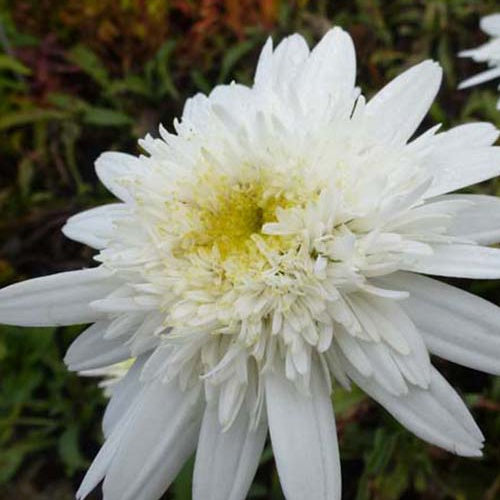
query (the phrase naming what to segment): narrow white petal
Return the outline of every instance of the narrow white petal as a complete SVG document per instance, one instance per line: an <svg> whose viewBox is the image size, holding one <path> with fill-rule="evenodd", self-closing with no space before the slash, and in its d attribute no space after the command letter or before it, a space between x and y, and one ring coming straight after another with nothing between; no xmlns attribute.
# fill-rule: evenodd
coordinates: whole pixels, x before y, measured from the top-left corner
<svg viewBox="0 0 500 500"><path fill-rule="evenodd" d="M251 429L250 412L249 408L245 404L229 429L224 432L219 422L217 406L213 400L206 408L203 419L197 449L193 481L193 500L241 500L245 499L258 466L267 433L267 421L263 417L256 429Z"/></svg>
<svg viewBox="0 0 500 500"><path fill-rule="evenodd" d="M309 48L304 38L296 33L282 40L271 55L272 43L268 41L262 52L255 78L255 88L269 88L278 87L292 83L302 67L309 54Z"/></svg>
<svg viewBox="0 0 500 500"><path fill-rule="evenodd" d="M341 328L337 327L334 338L340 349L346 357L356 368L361 373L366 376L372 375L373 371L370 361L360 346L360 340L354 337L349 333Z"/></svg>
<svg viewBox="0 0 500 500"><path fill-rule="evenodd" d="M300 393L292 382L287 380L283 373L269 373L266 378L266 401L271 439L281 485L287 500L303 500L307 498L318 500L331 500L340 499L341 487L340 466L334 416L330 396L330 392L315 360L313 363L311 379L311 394L307 396Z"/></svg>
<svg viewBox="0 0 500 500"><path fill-rule="evenodd" d="M410 291L410 298L401 303L420 331L428 348L435 354L465 366L500 375L500 308L481 298L436 280L409 273L398 272L380 279L387 285Z"/></svg>
<svg viewBox="0 0 500 500"><path fill-rule="evenodd" d="M375 340L383 340L394 349L402 354L409 354L409 347L405 337L401 331L404 328L412 328L406 321L401 324L401 315L398 310L399 306L394 301L376 297L372 295L359 293L353 294L352 299L355 305L357 306L355 310L360 321L363 325L365 329L372 328L377 334Z"/></svg>
<svg viewBox="0 0 500 500"><path fill-rule="evenodd" d="M200 387L196 387L184 392L179 388L177 379L169 383L153 382L145 388L136 404L140 408L135 414L130 424L130 430L124 435L108 470L103 485L103 493L105 500L156 500L166 490L195 448L198 436L201 417Z"/></svg>
<svg viewBox="0 0 500 500"><path fill-rule="evenodd" d="M263 85L270 78L270 74L272 70L273 43L271 37L269 37L266 42L261 51L256 68L254 80L256 86Z"/></svg>
<svg viewBox="0 0 500 500"><path fill-rule="evenodd" d="M451 200L463 200L471 203L459 211L453 220L447 231L449 235L465 238L486 245L500 242L500 197L481 195L447 195L442 199Z"/></svg>
<svg viewBox="0 0 500 500"><path fill-rule="evenodd" d="M464 89L494 79L500 75L500 66L497 66L490 69L486 70L463 81L459 84L458 89Z"/></svg>
<svg viewBox="0 0 500 500"><path fill-rule="evenodd" d="M483 436L466 407L454 390L434 368L431 374L431 382L428 389L410 387L408 394L401 396L391 395L372 379L367 379L346 363L345 368L348 374L358 386L382 405L398 420L406 427L420 438L456 454L464 456L481 456Z"/></svg>
<svg viewBox="0 0 500 500"><path fill-rule="evenodd" d="M486 247L473 245L451 244L433 244L433 254L429 255L415 255L404 268L405 270L440 276L469 278L476 279L496 279L500 278L500 249Z"/></svg>
<svg viewBox="0 0 500 500"><path fill-rule="evenodd" d="M113 388L112 395L107 405L103 418L102 424L104 436L108 438L122 418L126 415L128 410L134 403L139 394L140 390L144 385L140 380L140 376L145 363L149 355L142 355L137 359L124 377Z"/></svg>
<svg viewBox="0 0 500 500"><path fill-rule="evenodd" d="M144 173L144 167L140 159L134 156L128 154L117 152L106 152L101 154L95 163L95 167L98 178L106 187L110 192L123 201L133 201L127 184L131 179Z"/></svg>
<svg viewBox="0 0 500 500"><path fill-rule="evenodd" d="M393 338L397 335L402 338L407 348L406 350L396 349L396 346L388 342L390 355L397 365L400 372L408 382L425 387L427 387L430 377L430 370L431 366L428 352L421 336L417 330L414 323L406 313L402 305L406 303L406 300L396 302L391 300L387 300L376 297L371 297L370 300L377 309L378 315L377 325L381 330L392 331ZM373 282L382 286L398 290L403 289L378 279L372 279ZM396 380L392 376L390 380Z"/></svg>
<svg viewBox="0 0 500 500"><path fill-rule="evenodd" d="M454 149L437 146L422 160L433 177L433 182L425 197L431 197L447 193L494 177L500 174L500 147L475 147L464 142L464 146Z"/></svg>
<svg viewBox="0 0 500 500"><path fill-rule="evenodd" d="M439 65L432 61L424 61L401 74L389 83L366 104L366 114L371 117L379 135L388 139L403 143L407 141L415 131L422 121L434 99L441 83L442 71Z"/></svg>
<svg viewBox="0 0 500 500"><path fill-rule="evenodd" d="M115 456L120 444L126 433L131 431L130 427L137 413L140 409L140 405L130 405L118 421L110 435L106 438L105 442L94 459L83 480L76 494L76 498L80 500L86 497L101 481L105 476Z"/></svg>
<svg viewBox="0 0 500 500"><path fill-rule="evenodd" d="M354 89L356 73L356 62L354 45L349 34L336 26L327 33L312 51L305 64L299 80L300 95L304 97L306 103L312 106L320 105L324 106L330 96L334 96L338 99L339 105L350 101L349 110L351 112L354 101Z"/></svg>
<svg viewBox="0 0 500 500"><path fill-rule="evenodd" d="M424 134L413 141L409 146L416 152L423 154L429 151L425 148L418 148L420 141L426 142L428 146L432 146L432 149L443 155L454 153L458 150L471 149L475 149L493 145L499 137L499 131L494 125L488 122L476 122L472 123L468 123L456 126L446 131L428 137ZM429 169L431 173L433 168L432 164L429 164Z"/></svg>
<svg viewBox="0 0 500 500"><path fill-rule="evenodd" d="M102 249L108 244L113 234L115 222L121 218L125 217L129 214L129 210L125 204L111 204L87 210L70 217L62 229L63 234L69 238L97 249Z"/></svg>
<svg viewBox="0 0 500 500"><path fill-rule="evenodd" d="M24 326L59 326L92 322L104 317L102 313L91 308L88 304L94 300L103 298L117 288L117 284L109 272L100 267L98 268L66 272L17 283L0 290L0 323Z"/></svg>
<svg viewBox="0 0 500 500"><path fill-rule="evenodd" d="M408 393L407 385L396 362L391 355L390 349L383 344L376 342L372 342L358 341L373 369L373 378L388 392L396 396Z"/></svg>
<svg viewBox="0 0 500 500"><path fill-rule="evenodd" d="M131 354L130 347L121 339L108 340L103 338L110 321L98 321L78 336L69 348L65 356L64 360L69 369L73 371L89 370L108 366L125 360L131 358Z"/></svg>

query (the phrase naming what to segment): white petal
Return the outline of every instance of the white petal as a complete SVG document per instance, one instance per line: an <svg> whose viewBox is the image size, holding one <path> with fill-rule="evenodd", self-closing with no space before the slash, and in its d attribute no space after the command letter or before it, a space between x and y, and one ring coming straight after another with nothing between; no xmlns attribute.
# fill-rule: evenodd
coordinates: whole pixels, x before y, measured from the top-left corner
<svg viewBox="0 0 500 500"><path fill-rule="evenodd" d="M475 279L496 279L500 278L500 249L486 247L473 245L449 244L436 244L432 246L433 250L433 254L429 255L420 255L412 257L410 262L403 268L406 270L435 275L440 276L470 278Z"/></svg>
<svg viewBox="0 0 500 500"><path fill-rule="evenodd" d="M219 422L217 407L214 400L205 410L198 443L193 480L193 500L245 500L259 463L259 459L263 449L267 432L267 421L263 418L256 429L251 429L250 412L249 408L245 404L229 429L224 432Z"/></svg>
<svg viewBox="0 0 500 500"><path fill-rule="evenodd" d="M481 298L436 280L414 274L398 272L381 279L389 286L393 286L410 291L410 298L401 303L422 334L429 349L435 354L465 366L500 375L500 308Z"/></svg>
<svg viewBox="0 0 500 500"><path fill-rule="evenodd" d="M479 73L461 82L458 87L459 89L463 89L497 78L500 74L500 66L497 66Z"/></svg>
<svg viewBox="0 0 500 500"><path fill-rule="evenodd" d="M421 336L411 319L405 312L402 306L407 302L405 300L397 302L375 298L378 303L379 312L384 315L384 320L379 328L388 328L388 323L391 323L391 329L398 332L404 340L409 348L407 352L398 352L392 349L389 350L391 357L395 362L399 370L406 380L411 383L425 388L429 384L431 367L429 355L427 349ZM390 282L380 280L380 285L391 288L398 288ZM378 284L379 280L375 278L374 282ZM391 377L394 384L395 378ZM373 366L375 366L370 357Z"/></svg>
<svg viewBox="0 0 500 500"><path fill-rule="evenodd" d="M149 355L141 355L134 363L122 380L121 380L113 386L112 396L109 401L104 414L102 424L104 436L108 437L112 432L131 406L132 406L138 396L143 384L140 380L140 376L146 360L148 359Z"/></svg>
<svg viewBox="0 0 500 500"><path fill-rule="evenodd" d="M311 394L307 396L300 393L295 386L281 373L269 373L266 378L266 401L271 439L279 476L286 500L302 500L309 498L316 500L329 500L340 499L341 487L340 466L334 416L330 396L330 389L326 384L315 359L312 366L311 385Z"/></svg>
<svg viewBox="0 0 500 500"><path fill-rule="evenodd" d="M396 362L391 355L390 349L386 346L377 342L371 342L359 341L359 343L369 361L373 371L373 378L388 392L394 395L406 394L408 391L407 385Z"/></svg>
<svg viewBox="0 0 500 500"><path fill-rule="evenodd" d="M360 346L361 341L353 336L342 328L337 327L335 331L334 339L345 356L356 368L361 373L366 376L372 375L373 371L370 361Z"/></svg>
<svg viewBox="0 0 500 500"><path fill-rule="evenodd" d="M354 45L349 34L336 26L327 33L312 51L305 64L299 80L300 95L313 105L320 104L324 106L330 96L335 95L341 105L346 100L352 101L349 107L351 112L354 100L354 89L356 73L356 62Z"/></svg>
<svg viewBox="0 0 500 500"><path fill-rule="evenodd" d="M476 147L464 138L463 146L447 147L443 144L436 144L432 151L421 160L433 177L433 182L425 197L436 196L487 180L500 174L500 147ZM452 137L452 143L456 142L458 138ZM439 137L449 133L446 132L437 136Z"/></svg>
<svg viewBox="0 0 500 500"><path fill-rule="evenodd" d="M134 177L140 176L144 172L144 168L143 164L139 158L128 154L117 152L105 152L100 155L95 163L95 167L98 178L106 187L110 192L123 201L133 201L129 189L126 183L131 181Z"/></svg>
<svg viewBox="0 0 500 500"><path fill-rule="evenodd" d="M418 147L421 142L427 143L426 146L431 145L434 150L443 156L460 150L490 146L494 144L499 136L499 131L494 125L488 122L475 122L456 126L447 131L426 137L426 133L417 138L409 145L414 151L424 155L429 151L424 148L421 149ZM431 174L434 168L431 162L428 168Z"/></svg>
<svg viewBox="0 0 500 500"><path fill-rule="evenodd" d="M255 79L255 88L282 86L293 82L295 78L309 54L309 49L307 44L303 37L297 34L294 34L281 41L271 55L272 43L269 39L264 47L257 67Z"/></svg>
<svg viewBox="0 0 500 500"><path fill-rule="evenodd" d="M81 212L69 218L62 229L63 234L69 238L97 249L103 249L108 243L113 234L114 229L114 225L117 220L130 214L129 209L123 204L110 204Z"/></svg>
<svg viewBox="0 0 500 500"><path fill-rule="evenodd" d="M169 383L153 382L145 388L136 404L140 409L135 414L130 424L130 428L122 439L106 475L103 485L103 493L105 500L156 500L166 490L195 448L201 419L201 409L200 388L196 387L184 392L180 390L177 379Z"/></svg>
<svg viewBox="0 0 500 500"><path fill-rule="evenodd" d="M90 302L104 297L117 288L117 284L107 270L97 268L66 272L44 277L29 280L12 285L0 290L0 323L24 326L59 326L92 322L104 317L103 313L95 310L89 306Z"/></svg>
<svg viewBox="0 0 500 500"><path fill-rule="evenodd" d="M270 78L272 69L273 45L272 37L268 37L266 42L262 49L257 63L255 75L254 80L256 86L264 85L266 81Z"/></svg>
<svg viewBox="0 0 500 500"><path fill-rule="evenodd" d="M480 21L480 26L483 31L493 37L497 37L500 36L500 13L496 13L483 17Z"/></svg>
<svg viewBox="0 0 500 500"><path fill-rule="evenodd" d="M460 125L445 132L434 135L428 137L424 134L411 143L409 147L414 151L433 178L432 185L425 196L430 197L445 193L484 180L498 174L500 157L497 148L488 147L495 143L499 135L498 129L490 123L479 122Z"/></svg>
<svg viewBox="0 0 500 500"><path fill-rule="evenodd" d="M451 200L463 200L472 203L460 210L453 220L447 231L448 234L468 239L486 245L500 242L500 197L480 195L447 195L442 199Z"/></svg>
<svg viewBox="0 0 500 500"><path fill-rule="evenodd" d="M386 300L369 294L358 293L350 295L350 300L360 322L367 331L372 331L371 335L375 341L382 339L395 350L403 354L409 354L409 347L405 337L401 332L401 324L397 324L400 317L396 310L399 306L391 300ZM405 322L404 327L408 326Z"/></svg>
<svg viewBox="0 0 500 500"><path fill-rule="evenodd" d="M391 395L372 379L368 379L362 376L346 363L345 368L348 374L359 387L376 400L390 413L406 427L420 438L461 456L481 456L481 451L483 438L481 432L464 404L453 389L434 368L431 374L431 382L428 389L411 386L407 395L399 396Z"/></svg>
<svg viewBox="0 0 500 500"><path fill-rule="evenodd" d="M117 423L111 434L107 439L94 459L83 480L76 494L76 498L80 500L84 498L101 482L109 468L121 442L126 433L130 431L130 425L135 415L139 408L136 404L129 407L122 417Z"/></svg>
<svg viewBox="0 0 500 500"><path fill-rule="evenodd" d="M442 71L439 65L432 61L425 61L406 71L390 82L369 101L366 106L366 113L372 120L376 128L376 133L385 140L405 143L415 131L428 111L438 91L441 81Z"/></svg>
<svg viewBox="0 0 500 500"><path fill-rule="evenodd" d="M129 347L123 339L111 340L102 338L111 322L107 321L98 321L78 336L69 348L65 356L64 360L70 370L74 371L89 370L108 366L131 358L131 352Z"/></svg>

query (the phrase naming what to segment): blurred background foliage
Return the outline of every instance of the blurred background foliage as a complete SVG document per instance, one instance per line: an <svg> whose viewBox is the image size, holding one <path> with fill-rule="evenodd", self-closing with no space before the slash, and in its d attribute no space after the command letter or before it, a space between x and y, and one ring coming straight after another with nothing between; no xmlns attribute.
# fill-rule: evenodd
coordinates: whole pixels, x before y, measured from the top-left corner
<svg viewBox="0 0 500 500"><path fill-rule="evenodd" d="M137 139L149 132L155 134L159 121L169 127L188 96L234 79L250 84L261 44L271 34L275 40L298 30L313 44L333 24L341 25L353 35L358 53L358 82L368 96L404 69L428 57L436 58L446 70L442 88L424 127L440 122L446 127L473 120L489 120L500 126L494 84L462 92L456 90L457 82L482 68L456 57L457 51L480 44L486 37L478 30L478 17L495 11L496 0L316 0L80 0L0 0L0 286L29 277L82 267L91 264L92 251L65 239L59 229L68 216L80 210L109 201L109 194L97 183L92 164L101 151L114 149L137 153ZM66 348L81 328L25 329L0 327L0 499L70 499L101 442L100 420L105 400L95 381L69 374L61 361ZM448 499L494 500L500 498L500 380L435 359L438 366L465 397L488 439L483 460L460 459L414 438L382 410L356 390L349 394L337 388L333 396L338 420L345 500ZM271 452L267 446L249 499L283 499ZM190 499L191 463L187 465L165 498L180 500ZM499 304L500 284L456 281L460 285ZM492 180L473 191L500 195L500 183Z"/></svg>

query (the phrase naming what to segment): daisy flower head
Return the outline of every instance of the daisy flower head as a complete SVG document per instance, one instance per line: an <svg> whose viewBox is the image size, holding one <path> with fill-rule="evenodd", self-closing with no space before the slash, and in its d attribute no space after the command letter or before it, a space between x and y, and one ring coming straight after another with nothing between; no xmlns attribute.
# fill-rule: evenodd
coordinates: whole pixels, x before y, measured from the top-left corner
<svg viewBox="0 0 500 500"><path fill-rule="evenodd" d="M115 385L102 423L106 440L76 495L82 499L101 482L105 500L154 500L162 495L189 456L196 451L193 484L194 500L244 500L257 468L268 430L284 494L288 500L329 500L341 497L340 466L331 391L335 383L347 388L354 382L421 438L462 456L480 456L483 437L460 397L430 363L429 352L479 370L500 374L500 309L479 298L421 274L484 279L500 278L500 250L486 246L500 240L500 200L495 197L445 194L495 176L500 172L500 150L494 146L498 131L488 123L467 124L439 134L437 126L413 138L439 88L442 68L428 60L402 73L367 102L355 85L355 51L349 34L335 27L311 51L302 36L291 35L274 48L270 39L262 49L252 88L234 83L218 86L207 96L199 94L188 100L172 132L160 128L160 138L145 137L140 143L146 154L137 157L115 152L104 153L95 164L100 181L121 201L72 216L63 229L66 236L96 248L98 267L40 278L7 287L0 294L0 321L22 325L59 325L94 322L70 347L65 360L71 370L91 370L136 357L128 373Z"/></svg>
<svg viewBox="0 0 500 500"><path fill-rule="evenodd" d="M459 89L467 88L500 77L500 12L483 17L480 21L480 26L483 32L492 37L488 42L476 48L463 51L459 53L459 56L472 58L476 62L483 63L487 63L491 68L465 80L459 85ZM500 109L500 98L497 103L497 109Z"/></svg>

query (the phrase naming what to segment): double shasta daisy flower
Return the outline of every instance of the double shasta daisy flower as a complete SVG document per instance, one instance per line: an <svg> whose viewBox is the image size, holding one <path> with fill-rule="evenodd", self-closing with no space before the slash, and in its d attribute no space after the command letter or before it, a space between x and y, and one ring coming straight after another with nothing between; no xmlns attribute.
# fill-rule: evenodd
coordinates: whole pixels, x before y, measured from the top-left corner
<svg viewBox="0 0 500 500"><path fill-rule="evenodd" d="M274 49L270 40L263 47L252 88L233 83L216 87L208 96L199 94L188 100L173 133L160 127L160 138L147 137L139 142L146 154L137 157L117 152L104 153L96 162L97 175L119 202L86 211L70 218L63 229L64 235L97 249L97 267L39 278L9 286L0 292L0 322L28 326L92 323L71 346L64 360L72 371L94 370L135 358L126 375L115 385L102 423L106 440L76 494L84 499L101 481L105 500L153 500L160 497L196 449L192 497L196 500L243 500L247 495L269 430L281 484L287 500L333 500L341 497L340 465L331 392L336 383L348 389L353 381L420 438L462 456L481 456L483 436L460 397L431 364L429 353L490 373L500 373L500 309L482 299L424 275L489 279L500 278L500 250L486 246L500 241L500 200L492 196L446 194L493 177L500 173L500 148L492 146L499 134L489 123L471 123L438 133L439 125L416 137L415 133L439 89L442 71L437 63L428 60L404 72L367 102L355 85L356 63L352 40L346 32L334 27L312 51L300 35L289 36Z"/></svg>

